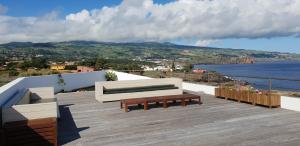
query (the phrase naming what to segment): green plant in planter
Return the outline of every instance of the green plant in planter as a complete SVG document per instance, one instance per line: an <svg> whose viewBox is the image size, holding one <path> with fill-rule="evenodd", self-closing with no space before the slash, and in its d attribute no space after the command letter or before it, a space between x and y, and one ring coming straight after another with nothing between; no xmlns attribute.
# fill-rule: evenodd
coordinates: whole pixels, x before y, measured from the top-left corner
<svg viewBox="0 0 300 146"><path fill-rule="evenodd" d="M113 72L106 72L105 77L107 81L114 81L118 80L118 79L117 75Z"/></svg>
<svg viewBox="0 0 300 146"><path fill-rule="evenodd" d="M61 74L58 74L58 82L57 80L58 86L59 84L62 88L62 92L64 92L64 86L67 84L63 81L65 80L63 79Z"/></svg>

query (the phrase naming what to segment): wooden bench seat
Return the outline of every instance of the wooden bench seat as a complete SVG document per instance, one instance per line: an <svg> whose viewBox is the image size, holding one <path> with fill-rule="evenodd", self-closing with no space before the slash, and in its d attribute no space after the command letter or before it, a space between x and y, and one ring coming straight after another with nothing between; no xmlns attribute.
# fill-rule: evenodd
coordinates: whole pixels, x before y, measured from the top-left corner
<svg viewBox="0 0 300 146"><path fill-rule="evenodd" d="M163 103L163 107L166 108L168 107L168 102L172 101L173 102L177 102L178 100L180 101L182 106L186 106L186 102L188 101L190 102L193 100L197 100L199 104L202 104L201 99L202 98L198 95L190 94L183 94L179 95L170 95L166 96L150 97L138 98L130 99L126 99L120 100L120 105L121 109L124 107L125 112L128 112L128 106L139 105L143 104L144 106L144 110L147 110L148 108L148 104L153 103L154 103L158 104L162 102Z"/></svg>

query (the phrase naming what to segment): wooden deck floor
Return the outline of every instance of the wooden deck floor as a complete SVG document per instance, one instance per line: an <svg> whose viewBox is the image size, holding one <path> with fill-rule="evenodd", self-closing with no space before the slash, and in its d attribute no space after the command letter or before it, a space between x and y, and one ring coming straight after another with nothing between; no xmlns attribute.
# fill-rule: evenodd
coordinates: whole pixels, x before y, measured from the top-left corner
<svg viewBox="0 0 300 146"><path fill-rule="evenodd" d="M84 145L113 146L160 145L165 146L169 145L180 146L186 145L190 146L207 145L234 145L238 146L245 145L289 145L291 146L300 145L300 113L282 109L270 109L216 98L207 95L203 95L203 105L192 104L186 107L176 106L172 106L167 109L160 108L153 108L147 111L141 109L132 111L127 113L119 109L119 102L107 103L99 103L94 98L94 92L79 92L75 93L62 93L57 95L61 113L61 118L58 125L59 135L59 145Z"/></svg>

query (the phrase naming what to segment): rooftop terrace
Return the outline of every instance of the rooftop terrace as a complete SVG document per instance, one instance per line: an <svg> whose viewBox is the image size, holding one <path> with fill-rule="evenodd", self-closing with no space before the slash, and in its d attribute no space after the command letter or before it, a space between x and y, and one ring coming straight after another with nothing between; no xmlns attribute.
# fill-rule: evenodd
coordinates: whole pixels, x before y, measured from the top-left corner
<svg viewBox="0 0 300 146"><path fill-rule="evenodd" d="M210 95L201 94L204 105L193 104L185 107L180 106L172 106L166 109L159 107L152 108L147 111L140 109L126 113L120 109L120 102L101 103L95 100L94 92L86 92L60 93L56 95L60 106L61 118L58 124L59 145L106 145L110 146L129 145L193 145L276 145L290 145L292 146L300 144L300 113L279 108L275 109L270 109L216 98Z"/></svg>

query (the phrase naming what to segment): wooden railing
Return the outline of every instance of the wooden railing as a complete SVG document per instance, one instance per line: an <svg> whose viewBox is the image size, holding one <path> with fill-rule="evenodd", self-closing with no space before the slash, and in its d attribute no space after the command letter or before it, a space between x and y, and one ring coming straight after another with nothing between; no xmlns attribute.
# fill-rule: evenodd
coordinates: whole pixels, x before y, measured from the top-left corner
<svg viewBox="0 0 300 146"><path fill-rule="evenodd" d="M240 90L229 88L216 88L215 91L215 96L218 97L222 97L226 99L230 99L235 100L241 102L252 103L250 104L257 105L255 104L259 105L268 106L269 108L274 107L280 107L280 95L275 93L258 93L244 90Z"/></svg>

